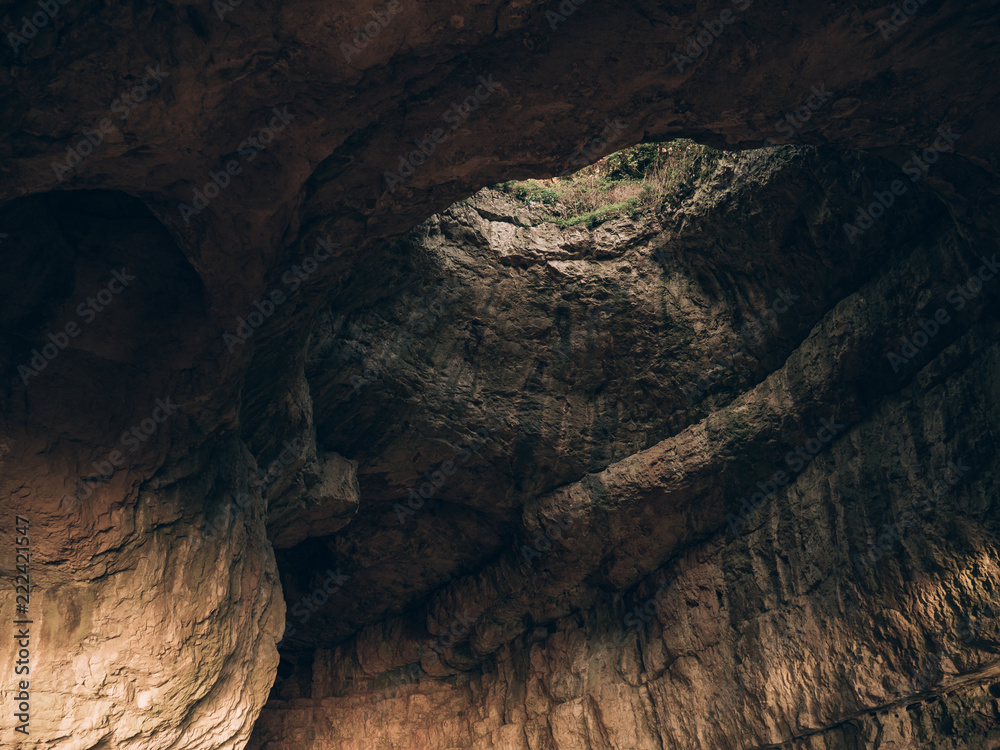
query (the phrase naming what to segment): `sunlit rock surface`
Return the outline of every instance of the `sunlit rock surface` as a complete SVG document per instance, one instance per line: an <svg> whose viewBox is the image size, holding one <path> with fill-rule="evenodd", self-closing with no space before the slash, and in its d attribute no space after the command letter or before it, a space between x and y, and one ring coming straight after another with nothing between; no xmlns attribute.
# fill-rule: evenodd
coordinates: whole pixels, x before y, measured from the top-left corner
<svg viewBox="0 0 1000 750"><path fill-rule="evenodd" d="M727 181L710 184L676 213L609 222L592 233L532 225L545 210L539 206L512 233L497 206L520 210L499 192L486 191L423 224L413 237L360 264L347 307L331 309L309 341L318 353L307 373L319 414L348 425L389 420L373 435L328 433L331 445L359 459L362 514L321 552L354 579L303 626L250 747L352 747L384 741L395 747L818 747L865 746L988 747L996 739L998 642L992 422L996 413L997 324L969 277L993 267L961 238L961 226L924 190L877 229L881 257L854 251L833 219L859 183L892 180L895 169L875 159L787 149L723 158L718 169ZM405 501L410 475L442 465L448 450L393 464L413 430L427 433L447 415L496 411L504 425L465 470L458 470L416 511ZM886 343L920 329L943 306L949 319L905 367L887 357ZM418 319L441 278L453 301L410 346L393 345L408 320ZM416 259L395 294L360 297L371 273ZM430 577L460 538L481 554L443 582ZM316 566L317 546L281 554L287 592L299 592L291 572ZM767 288L750 279L735 247L766 266ZM518 463L518 441L531 428L539 447ZM796 196L764 212L777 189ZM520 511L511 522L497 511L513 500ZM510 540L496 527L514 524ZM913 307L914 284L925 304ZM508 264L513 246L524 260ZM391 423L409 426L395 438Z"/></svg>

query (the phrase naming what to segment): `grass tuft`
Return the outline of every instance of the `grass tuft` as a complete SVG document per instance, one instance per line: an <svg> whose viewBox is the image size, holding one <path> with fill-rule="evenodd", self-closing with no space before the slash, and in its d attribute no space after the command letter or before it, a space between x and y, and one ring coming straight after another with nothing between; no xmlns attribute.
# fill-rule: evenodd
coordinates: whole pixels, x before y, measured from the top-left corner
<svg viewBox="0 0 1000 750"><path fill-rule="evenodd" d="M564 227L586 223L591 228L609 219L621 216L633 216L640 212L675 209L695 193L699 185L714 176L722 152L684 139L663 143L641 144L610 155L570 176L544 180L508 181L493 187L511 195L526 204L539 203L552 208L552 213L545 220Z"/></svg>

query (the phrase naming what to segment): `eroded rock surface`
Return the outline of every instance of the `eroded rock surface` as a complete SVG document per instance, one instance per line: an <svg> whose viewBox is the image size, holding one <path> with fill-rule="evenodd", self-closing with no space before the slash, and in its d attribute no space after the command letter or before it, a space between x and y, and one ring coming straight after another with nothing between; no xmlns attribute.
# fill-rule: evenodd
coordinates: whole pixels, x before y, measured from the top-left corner
<svg viewBox="0 0 1000 750"><path fill-rule="evenodd" d="M358 457L363 506L357 521L327 541L326 559L353 575L332 606L304 625L317 649L310 653L300 635L250 746L259 748L387 742L394 747L626 748L649 747L882 747L918 741L929 747L987 747L996 740L998 648L994 503L996 324L988 285L975 294L968 280L992 262L928 193L888 219L880 257L857 253L827 221L837 214L835 185L891 179L895 168L880 161L799 148L722 159L727 186L711 185L676 213L605 225L583 244L575 230L498 223L499 194L487 191L427 222L409 241L369 260L372 270L417 257L420 271L395 294L332 310L312 338L310 385L320 413L343 423L364 424L386 409L408 428L398 439L382 424L378 443L332 444ZM474 409L484 414L513 396L495 440L484 441L471 479L458 470L418 510L408 510L406 472L393 471L393 441L440 428L440 415ZM774 303L740 270L749 247L791 304L740 344L740 323ZM457 280L456 301L408 346L394 343L442 276ZM919 330L943 306L950 314L929 345L903 366L885 356L900 335ZM555 460L511 466L520 434L530 428L561 458L566 474L544 486ZM594 415L604 396L619 409L600 442L621 448L624 459L588 451L589 428L574 412ZM470 574L466 557L454 555L450 581L430 579L429 566L442 567L457 537L478 544L483 556ZM402 613L392 569L408 558L420 566L407 582L412 604ZM282 553L285 574L316 565L317 546ZM588 328L588 313L623 288L621 309ZM709 353L737 351L720 376L701 377ZM796 198L769 213L755 207L791 184ZM449 454L444 451L408 463L432 472ZM661 386L652 396L618 390L637 381ZM486 514L515 497L520 518ZM483 320L472 350L460 332ZM977 405L976 415L949 407L957 400ZM432 581L425 604L415 576ZM365 289L365 264L349 288ZM771 244L794 230L796 246ZM516 244L522 261L513 271L509 259ZM491 316L476 309L483 298L493 303ZM582 343L561 348L567 332ZM374 619L342 644L340 636ZM602 242L619 252L601 259ZM548 273L554 262L574 272Z"/></svg>
<svg viewBox="0 0 1000 750"><path fill-rule="evenodd" d="M994 41L998 26L993 2L929 2L888 35L878 28L894 11L877 3L792 9L742 1L706 54L674 64L721 7L587 2L569 13L544 3L396 7L358 52L343 51L374 10L366 4L67 4L34 35L5 44L0 72L0 250L7 269L0 302L0 523L10 531L18 514L32 519L32 736L14 735L10 681L0 683L1 741L53 748L241 748L278 671L280 678L252 743L272 747L366 747L377 740L418 746L639 747L648 744L815 747L991 747L995 630L956 641L951 628L995 605L993 290L984 288L897 373L884 358L893 341L912 334L997 247ZM584 231L538 226L537 212L489 194L427 219L487 184L566 171L612 120L616 147L680 135L739 150L764 144L819 86L831 96L793 135L820 148L734 156L692 204L676 213ZM895 495L961 458L974 466L965 480L908 529L871 572L848 567L899 510ZM726 515L826 418L846 428L736 539L725 538ZM944 131L950 149L853 245L841 229ZM650 599L661 576L677 576L653 622L633 634L622 613ZM470 457L413 515L394 508L439 469ZM716 723L703 720L706 700L740 677L750 694ZM750 342L737 332L787 290L801 299ZM409 175L397 171L412 149L441 126L449 136ZM624 628L627 643L582 679L580 660ZM365 725L371 697L402 673L414 679ZM0 19L11 33L39 6L15 4ZM124 119L121 95L154 79ZM5 582L17 580L12 547L0 550ZM0 670L12 676L16 651L5 637ZM936 653L934 681L908 676ZM134 276L107 304L78 308ZM479 103L467 118L454 107L479 89ZM104 118L111 120L97 146L80 148ZM5 622L16 606L11 584L0 599ZM536 535L556 524L566 533L556 542Z"/></svg>

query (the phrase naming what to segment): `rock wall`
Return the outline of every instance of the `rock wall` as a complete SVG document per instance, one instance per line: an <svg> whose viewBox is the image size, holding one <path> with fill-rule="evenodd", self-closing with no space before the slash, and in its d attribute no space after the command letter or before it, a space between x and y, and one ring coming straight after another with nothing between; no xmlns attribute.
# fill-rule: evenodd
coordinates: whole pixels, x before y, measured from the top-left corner
<svg viewBox="0 0 1000 750"><path fill-rule="evenodd" d="M395 295L333 311L312 340L319 349L309 383L322 413L344 423L364 423L387 406L395 420L428 432L475 397L484 412L520 387L520 407L499 411L514 433L483 444L476 475L456 473L420 510L408 511L392 465L394 434L384 426L378 443L346 446L361 460L362 515L327 544L326 555L355 578L306 628L315 652L297 644L254 733L250 748L366 746L503 748L806 747L992 747L998 736L997 540L995 519L996 324L994 291L967 281L984 267L974 245L929 193L892 217L877 240L885 254L852 256L830 221L857 181L889 179L894 169L878 161L799 148L725 158L719 168L729 185L709 185L679 212L605 225L592 235L538 224L523 212L518 227L501 220L503 198L489 190L427 222L404 247L433 283L446 262L468 312L449 308L431 334L389 356L399 328L382 323L421 309L431 292L408 282ZM550 432L537 439L564 460L584 462L585 479L540 492L531 463L511 464L519 436L537 425ZM732 345L758 301L774 304L740 266L749 255L766 267L771 288L799 297L750 347ZM566 430L578 411L594 414L603 395L630 413L607 428L611 445L646 429L620 460L593 461L586 426ZM608 316L607 330L566 327L583 340L563 363L556 292L571 300L566 318L581 322L617 286L627 309ZM445 584L431 577L403 613L387 568L426 557L428 566L454 561ZM490 487L510 495L528 485L511 539L481 507ZM950 320L903 365L887 357L902 333L911 339L942 307ZM728 372L702 379L699 370L720 349L738 353ZM674 384L648 399L615 388L656 378ZM773 188L796 195L779 212L763 213ZM485 320L472 353L459 334L472 320ZM479 547L482 560L471 574L465 557L456 537ZM508 302L487 318L476 307L489 294ZM356 390L351 361L377 362ZM349 615L373 622L341 643ZM307 567L291 550L280 558L283 572ZM644 314L670 294L673 317ZM399 249L389 247L370 267L391 268ZM411 593L427 568L413 567L407 583ZM792 232L813 243L772 243ZM644 347L663 348L661 370ZM538 412L549 417L527 425L523 415ZM521 343L527 356L499 355Z"/></svg>
<svg viewBox="0 0 1000 750"><path fill-rule="evenodd" d="M323 657L337 675L359 675L358 700L367 700L367 680L409 668L428 639L454 641L421 670L439 680L485 675L519 639L623 596L717 535L740 490L777 470L786 447L808 439L833 408L852 432L939 363L943 377L958 377L978 359L949 348L990 330L992 292L985 290L900 373L887 370L886 342L910 334L997 244L993 2L931 2L887 28L893 9L875 3L790 9L739 0L731 10L690 3L417 5L197 3L60 4L55 16L31 2L4 6L0 78L0 250L7 270L0 289L0 525L14 540L18 516L31 519L31 736L15 733L14 639L0 653L1 742L55 748L243 747L277 672L276 700L311 700L313 657L360 642L354 657ZM684 136L740 151L787 138L822 149L751 155L706 189L699 207L640 226L608 225L593 235L529 226L489 195L426 220L483 187L509 178L558 174L637 141ZM855 245L841 228L945 132L953 143ZM918 711L921 736L936 737L933 724L974 727L985 678L957 699ZM461 473L404 525L394 507L424 475L469 452ZM843 710L814 705L782 729L747 726L751 738L846 732L825 721L849 714L850 691ZM522 550L554 523L567 524L566 562L526 561ZM737 333L798 281L806 293L753 343ZM13 543L0 549L2 619L16 615L18 562ZM910 730L881 710L857 722L857 738ZM934 404L942 414L992 413L983 402L947 393ZM832 92L808 118L794 116L817 90ZM703 52L690 45L706 26L724 29ZM260 738L284 720L277 703L264 717ZM430 746L464 741L450 724ZM913 456L929 454L931 439L913 440ZM966 559L948 536L948 564ZM743 341L728 368L715 359ZM954 610L972 618L976 602L962 600ZM989 535L972 545L989 559ZM885 601L869 591L866 611Z"/></svg>

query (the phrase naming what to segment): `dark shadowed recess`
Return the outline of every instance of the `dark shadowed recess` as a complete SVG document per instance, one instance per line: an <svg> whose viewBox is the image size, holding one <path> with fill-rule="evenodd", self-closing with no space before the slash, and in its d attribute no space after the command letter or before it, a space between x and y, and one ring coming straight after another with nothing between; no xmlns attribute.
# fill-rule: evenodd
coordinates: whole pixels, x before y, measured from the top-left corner
<svg viewBox="0 0 1000 750"><path fill-rule="evenodd" d="M204 286L196 273L169 233L139 199L116 190L56 191L13 200L0 207L0 263L0 358L5 376L0 401L2 411L46 403L68 406L57 413L58 420L79 420L87 436L93 433L91 416L105 407L104 398L126 403L132 394L165 393L172 376L194 366L190 342L205 314ZM99 443L116 437L93 435ZM149 410L145 402L136 405L139 411Z"/></svg>

